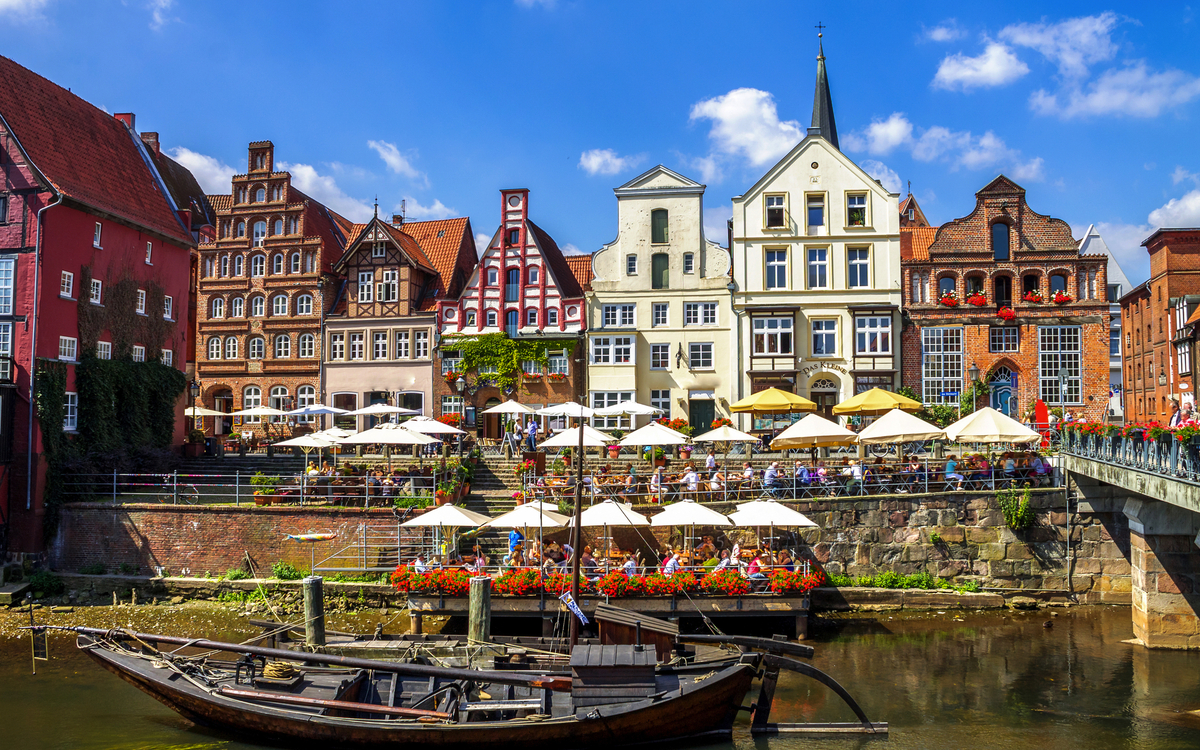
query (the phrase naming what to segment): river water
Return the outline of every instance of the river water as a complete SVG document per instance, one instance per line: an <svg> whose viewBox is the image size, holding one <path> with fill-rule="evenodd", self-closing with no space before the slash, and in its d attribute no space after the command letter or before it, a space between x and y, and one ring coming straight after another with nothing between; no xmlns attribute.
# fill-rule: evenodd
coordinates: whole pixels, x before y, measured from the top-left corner
<svg viewBox="0 0 1200 750"><path fill-rule="evenodd" d="M903 616L898 613L824 619L813 625L814 665L830 673L854 694L872 719L890 722L889 748L956 748L1016 750L1020 748L1176 750L1200 748L1200 653L1151 651L1121 642L1132 637L1128 607L1080 607L1071 609L1020 613L985 612L958 614L953 611ZM13 749L234 750L258 748L193 725L96 666L75 650L70 637L51 640L51 662L38 662L38 675L30 676L29 645L16 634L13 613L0 622L0 746ZM168 608L93 608L45 619L62 624L127 625L164 632L234 638L252 633L232 609L184 606ZM815 682L792 675L782 679L772 714L772 721L851 721L853 716L836 697ZM751 739L744 721L734 734L737 750L793 750L814 745L824 748L860 748L877 742L860 736ZM329 628L370 630L379 615L344 615L330 620Z"/></svg>

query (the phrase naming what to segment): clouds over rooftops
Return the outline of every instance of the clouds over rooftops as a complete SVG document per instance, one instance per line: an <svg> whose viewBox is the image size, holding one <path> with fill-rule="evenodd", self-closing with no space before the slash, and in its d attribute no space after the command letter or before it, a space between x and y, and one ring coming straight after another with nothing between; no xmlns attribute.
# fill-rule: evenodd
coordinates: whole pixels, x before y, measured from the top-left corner
<svg viewBox="0 0 1200 750"><path fill-rule="evenodd" d="M414 220L433 220L449 218L457 214L456 209L444 205L440 200L436 199L429 205L422 204L418 199L406 195L403 202L406 218ZM393 211L400 211L402 205L397 205Z"/></svg>
<svg viewBox="0 0 1200 750"><path fill-rule="evenodd" d="M345 193L337 184L335 179L329 175L323 175L313 166L302 163L276 162L280 170L290 172L292 185L312 198L320 202L354 222L365 222L371 218L374 209L368 204Z"/></svg>
<svg viewBox="0 0 1200 750"><path fill-rule="evenodd" d="M168 155L181 165L190 171L206 194L228 194L231 190L231 181L236 171L234 167L228 165L213 157L198 153L184 147L178 147L165 150Z"/></svg>
<svg viewBox="0 0 1200 750"><path fill-rule="evenodd" d="M619 156L614 149L592 149L582 152L578 166L590 175L614 175L637 166L645 159L644 155Z"/></svg>
<svg viewBox="0 0 1200 750"><path fill-rule="evenodd" d="M1029 67L1019 59L1008 46L998 42L989 42L983 53L975 57L969 57L960 53L949 55L941 61L932 84L936 88L966 91L970 89L1003 86L1029 73Z"/></svg>

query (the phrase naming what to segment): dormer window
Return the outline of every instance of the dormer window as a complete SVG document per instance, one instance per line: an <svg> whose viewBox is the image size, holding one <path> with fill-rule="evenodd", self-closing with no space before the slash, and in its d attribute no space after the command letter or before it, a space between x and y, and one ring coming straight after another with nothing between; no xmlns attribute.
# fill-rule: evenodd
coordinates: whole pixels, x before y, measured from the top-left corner
<svg viewBox="0 0 1200 750"><path fill-rule="evenodd" d="M668 220L669 217L667 209L654 209L651 214L651 231L652 235L651 240L653 244L666 244L669 240Z"/></svg>

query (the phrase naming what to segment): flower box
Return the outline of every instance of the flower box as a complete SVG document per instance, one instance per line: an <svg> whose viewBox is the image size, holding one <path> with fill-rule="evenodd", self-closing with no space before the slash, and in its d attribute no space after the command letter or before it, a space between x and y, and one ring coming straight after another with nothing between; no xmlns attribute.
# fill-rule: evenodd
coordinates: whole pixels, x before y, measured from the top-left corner
<svg viewBox="0 0 1200 750"><path fill-rule="evenodd" d="M1026 303L1039 304L1045 300L1039 292L1031 291L1024 294L1022 298Z"/></svg>
<svg viewBox="0 0 1200 750"><path fill-rule="evenodd" d="M1066 304L1072 302L1073 300L1071 296L1062 292L1056 292L1053 297L1052 300L1055 304L1060 305Z"/></svg>
<svg viewBox="0 0 1200 750"><path fill-rule="evenodd" d="M1015 319L1016 315L1015 311L1008 307L1003 307L997 310L996 316L1005 321L1011 321Z"/></svg>
<svg viewBox="0 0 1200 750"><path fill-rule="evenodd" d="M979 307L986 305L987 301L986 297L980 293L975 293L967 296L965 301L972 306Z"/></svg>
<svg viewBox="0 0 1200 750"><path fill-rule="evenodd" d="M957 297L954 293L948 292L939 297L938 303L944 306L951 307L956 307L959 305L959 301Z"/></svg>

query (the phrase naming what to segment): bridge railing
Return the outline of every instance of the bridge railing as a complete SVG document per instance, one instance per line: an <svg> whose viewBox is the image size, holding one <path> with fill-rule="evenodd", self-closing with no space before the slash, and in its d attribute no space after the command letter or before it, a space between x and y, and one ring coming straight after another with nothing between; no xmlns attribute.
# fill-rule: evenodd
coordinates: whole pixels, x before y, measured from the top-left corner
<svg viewBox="0 0 1200 750"><path fill-rule="evenodd" d="M1062 451L1067 455L1126 467L1176 480L1200 484L1200 445L1191 440L1181 442L1169 434L1158 440L1152 440L1141 437L1123 437L1119 435L1100 435L1068 432L1064 435Z"/></svg>

